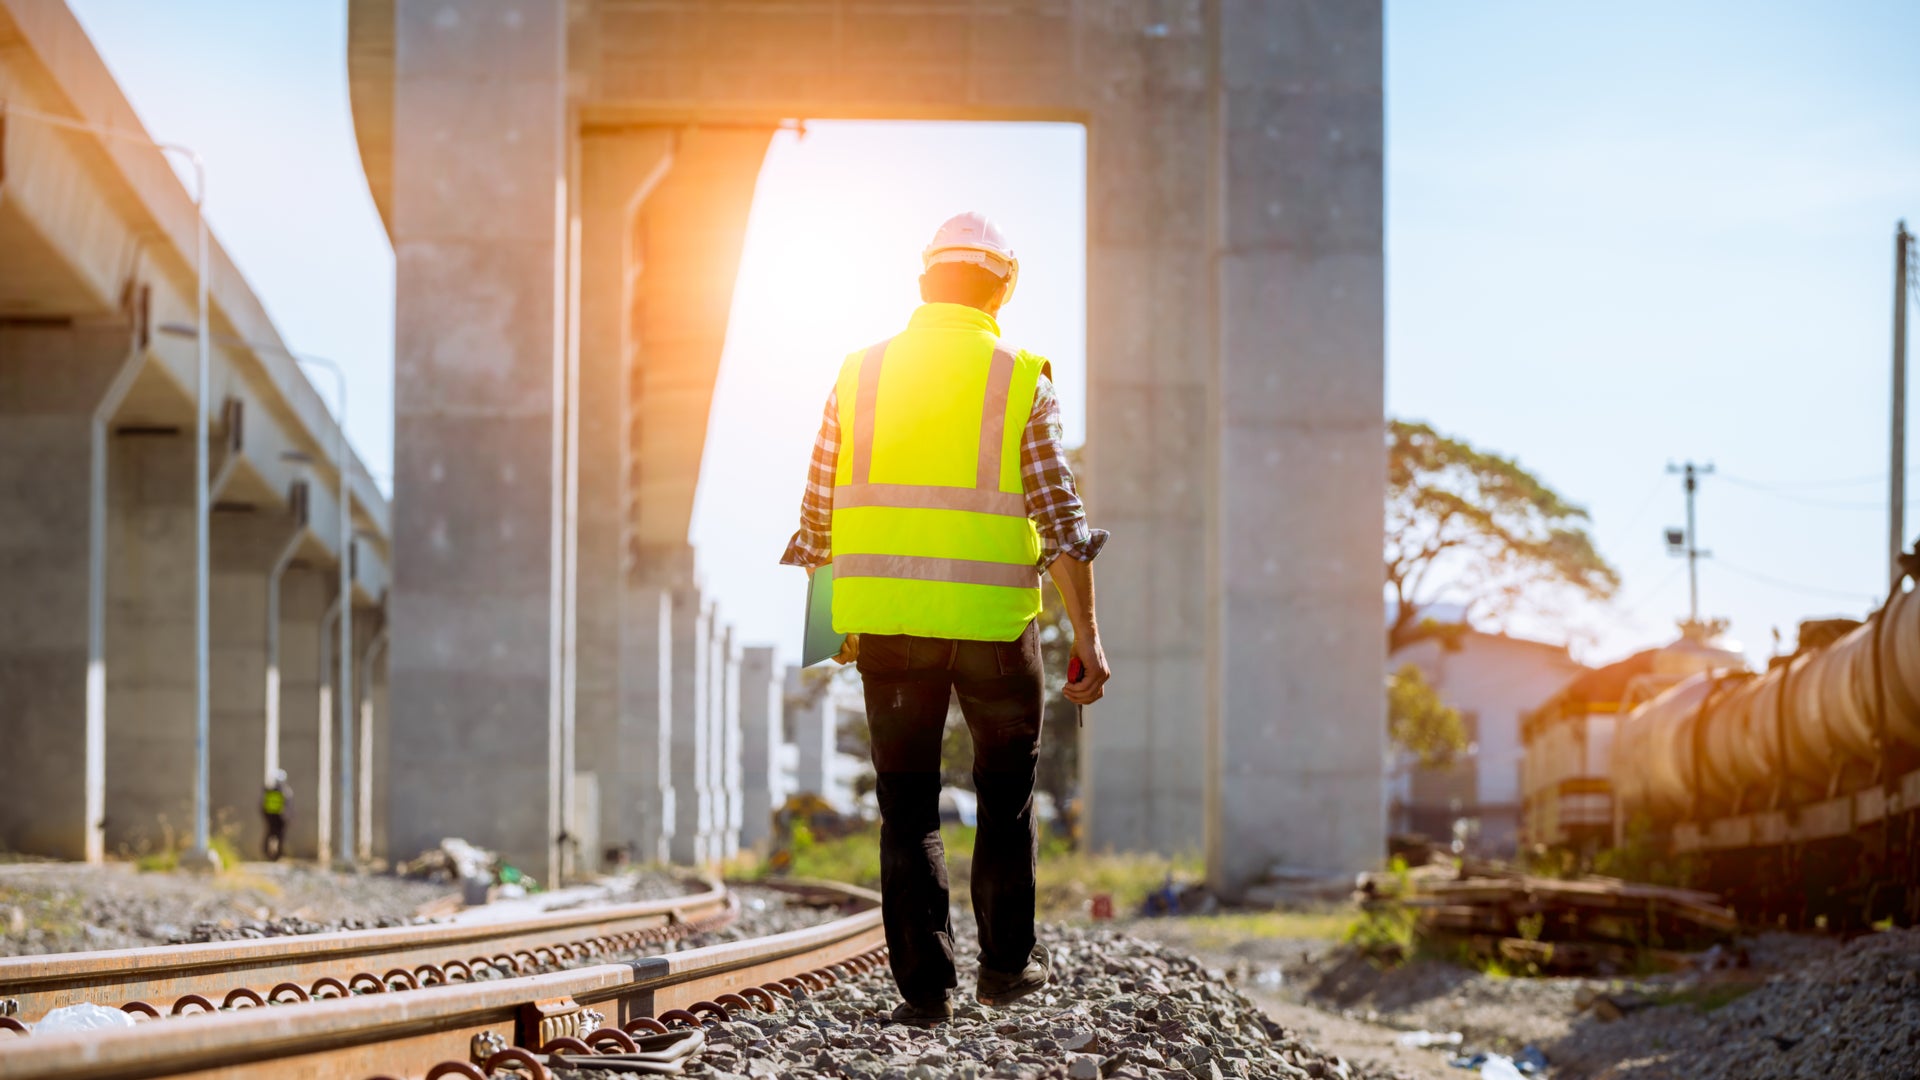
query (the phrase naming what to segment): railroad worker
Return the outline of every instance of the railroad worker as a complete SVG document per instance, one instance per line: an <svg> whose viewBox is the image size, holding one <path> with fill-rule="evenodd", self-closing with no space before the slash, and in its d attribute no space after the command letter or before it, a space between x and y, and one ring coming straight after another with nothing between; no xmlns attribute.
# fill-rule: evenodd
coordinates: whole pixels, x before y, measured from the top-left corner
<svg viewBox="0 0 1920 1080"><path fill-rule="evenodd" d="M1090 528L1064 453L1058 401L1046 359L1002 343L996 314L1013 294L1020 264L998 228L980 214L966 212L945 222L922 254L921 305L898 336L848 355L826 404L802 503L801 524L781 562L813 569L832 562L834 631L848 636L840 660L854 660L862 677L882 825L880 844L884 923L894 978L904 1001L891 1015L906 1024L938 1024L954 1015L947 993L958 986L939 811L942 734L950 697L956 693L976 751L972 778L979 798L971 893L980 941L976 1000L998 1007L1038 991L1050 978L1050 956L1034 935L1036 835L1032 800L1045 694L1037 622L1042 609L1041 571L1050 572L1074 627L1073 653L1085 670L1064 692L1077 705L1099 700L1109 673L1096 625L1092 563L1108 536Z"/></svg>
<svg viewBox="0 0 1920 1080"><path fill-rule="evenodd" d="M287 773L282 769L276 769L269 784L264 788L261 806L266 828L263 844L263 856L269 861L277 861L284 852L286 820L290 812L291 794Z"/></svg>

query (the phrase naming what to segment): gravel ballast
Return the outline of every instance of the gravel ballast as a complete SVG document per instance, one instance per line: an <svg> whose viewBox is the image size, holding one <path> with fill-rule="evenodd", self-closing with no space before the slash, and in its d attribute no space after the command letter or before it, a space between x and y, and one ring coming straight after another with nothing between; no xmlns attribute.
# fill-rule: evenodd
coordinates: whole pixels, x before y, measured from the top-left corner
<svg viewBox="0 0 1920 1080"><path fill-rule="evenodd" d="M1048 926L1040 934L1054 957L1054 982L1048 989L1016 1005L992 1010L972 1002L972 965L964 963L954 1022L925 1029L895 1024L886 1015L900 999L884 969L799 998L776 1014L753 1012L708 1027L709 1046L687 1074L725 1080L766 1077L931 1080L938 1078L1007 1078L1188 1077L1363 1078L1363 1073L1272 1026L1255 1006L1195 959L1109 930ZM573 1080L612 1080L614 1073L585 1069L559 1072ZM976 950L969 927L957 933L956 948L964 958ZM957 915L956 930L972 919Z"/></svg>
<svg viewBox="0 0 1920 1080"><path fill-rule="evenodd" d="M447 895L447 886L373 875L342 874L295 864L246 864L210 878L181 872L140 872L127 863L100 865L25 863L0 866L0 956L125 948L410 924L416 907Z"/></svg>
<svg viewBox="0 0 1920 1080"><path fill-rule="evenodd" d="M1608 1080L1823 1080L1920 1077L1920 928L1867 934L1806 963L1787 967L1735 1000L1704 1012L1698 1002L1712 1002L1716 984L1708 980L1688 989L1681 1002L1645 1009L1609 1025L1589 1018L1551 1049L1556 1079L1586 1077Z"/></svg>

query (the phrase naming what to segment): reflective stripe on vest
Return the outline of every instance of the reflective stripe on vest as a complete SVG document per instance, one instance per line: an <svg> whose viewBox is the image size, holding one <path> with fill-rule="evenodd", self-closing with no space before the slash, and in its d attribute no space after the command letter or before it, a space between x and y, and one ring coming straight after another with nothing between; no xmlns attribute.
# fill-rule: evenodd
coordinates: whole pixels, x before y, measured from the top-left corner
<svg viewBox="0 0 1920 1080"><path fill-rule="evenodd" d="M1027 416L1043 360L1014 352L985 334L927 333L910 327L906 334L848 357L840 380L844 430L850 433L846 467L838 470L833 495L835 629L850 633L899 633L978 640L1013 640L1040 611L1039 537L1027 514L1019 479L1017 441L1022 424L1013 428L1014 446L1008 447L1009 422Z"/></svg>

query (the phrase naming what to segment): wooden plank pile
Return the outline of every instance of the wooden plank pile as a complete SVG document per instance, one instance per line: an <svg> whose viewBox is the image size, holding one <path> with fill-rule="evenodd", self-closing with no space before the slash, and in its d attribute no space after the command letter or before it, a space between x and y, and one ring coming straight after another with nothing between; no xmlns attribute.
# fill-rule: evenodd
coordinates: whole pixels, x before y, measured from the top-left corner
<svg viewBox="0 0 1920 1080"><path fill-rule="evenodd" d="M1423 936L1462 940L1477 953L1555 973L1617 972L1650 966L1675 966L1684 954L1727 939L1738 927L1734 913L1713 894L1594 876L1567 880L1497 873L1453 878L1421 875L1406 903L1415 910Z"/></svg>

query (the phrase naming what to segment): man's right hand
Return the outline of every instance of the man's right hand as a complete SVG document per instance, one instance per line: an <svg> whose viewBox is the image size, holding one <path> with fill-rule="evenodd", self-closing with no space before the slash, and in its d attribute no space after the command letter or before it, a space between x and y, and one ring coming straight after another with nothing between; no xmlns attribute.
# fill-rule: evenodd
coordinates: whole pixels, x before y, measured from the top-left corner
<svg viewBox="0 0 1920 1080"><path fill-rule="evenodd" d="M1064 689L1064 696L1072 703L1083 706L1096 702L1103 696L1105 684L1111 675L1098 635L1084 636L1076 635L1073 645L1073 656L1080 660L1083 669L1079 681L1068 683Z"/></svg>

